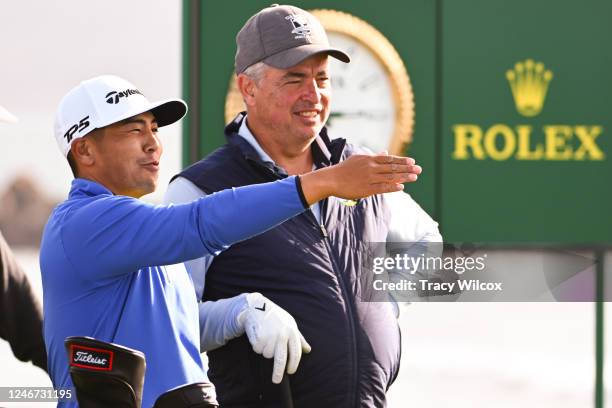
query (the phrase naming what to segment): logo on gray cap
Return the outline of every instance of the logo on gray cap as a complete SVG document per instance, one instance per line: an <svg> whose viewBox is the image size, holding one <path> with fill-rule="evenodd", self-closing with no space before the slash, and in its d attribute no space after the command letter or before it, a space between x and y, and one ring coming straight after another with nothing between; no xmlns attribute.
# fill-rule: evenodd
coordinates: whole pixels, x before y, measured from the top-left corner
<svg viewBox="0 0 612 408"><path fill-rule="evenodd" d="M285 17L285 19L290 21L294 27L291 33L296 35L295 39L303 39L308 38L311 34L311 30L307 19L305 16L292 14Z"/></svg>

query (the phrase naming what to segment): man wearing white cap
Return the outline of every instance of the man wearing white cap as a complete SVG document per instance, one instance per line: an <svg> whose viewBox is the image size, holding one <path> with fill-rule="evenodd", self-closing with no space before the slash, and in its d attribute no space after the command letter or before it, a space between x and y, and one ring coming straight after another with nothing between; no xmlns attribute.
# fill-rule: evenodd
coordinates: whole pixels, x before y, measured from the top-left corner
<svg viewBox="0 0 612 408"><path fill-rule="evenodd" d="M53 210L43 235L40 255L44 294L44 331L51 377L56 388L72 387L68 363L64 349L64 339L69 336L88 336L144 352L147 363L141 406L151 408L160 394L178 386L206 381L200 354L197 304L191 279L180 262L221 251L232 244L263 232L302 212L312 204L331 195L353 198L402 189L401 183L415 180L415 170L404 157L361 155L338 166L270 183L223 191L185 205L153 206L136 199L155 190L162 147L157 128L179 121L188 109L182 100L172 100L150 103L134 85L116 76L101 76L82 82L62 99L56 115L55 135L62 154L68 158L75 176L68 199ZM271 332L266 322L275 316L265 315L266 305L262 305L262 314L247 316L246 321L253 333L254 346L283 348L285 358L298 362L302 351L309 349L290 316L282 316L283 325L274 325L281 333ZM84 363L77 357L71 356L70 364ZM209 394L207 406L216 406ZM86 362L96 363L98 359L91 357ZM276 316L285 312L276 307ZM61 407L74 403L60 402Z"/></svg>
<svg viewBox="0 0 612 408"><path fill-rule="evenodd" d="M42 333L42 310L39 299L34 292L27 276L17 262L15 257L2 234L0 232L0 338L7 340L16 357L22 361L29 361L46 371L47 367L47 358ZM17 123L17 118L0 105L0 122L9 123Z"/></svg>

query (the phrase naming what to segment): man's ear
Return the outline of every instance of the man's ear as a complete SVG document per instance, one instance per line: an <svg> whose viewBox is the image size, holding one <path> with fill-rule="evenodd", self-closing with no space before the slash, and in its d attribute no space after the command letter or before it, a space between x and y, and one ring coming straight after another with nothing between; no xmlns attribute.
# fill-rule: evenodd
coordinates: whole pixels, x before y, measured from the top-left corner
<svg viewBox="0 0 612 408"><path fill-rule="evenodd" d="M71 148L71 152L73 157L75 161L79 167L87 167L93 165L95 162L95 150L93 144L94 144L92 138L83 137L77 139L72 143Z"/></svg>
<svg viewBox="0 0 612 408"><path fill-rule="evenodd" d="M254 104L255 92L256 88L256 84L254 80L248 76L244 74L239 74L237 77L237 84L238 88L242 95L244 101L247 106Z"/></svg>

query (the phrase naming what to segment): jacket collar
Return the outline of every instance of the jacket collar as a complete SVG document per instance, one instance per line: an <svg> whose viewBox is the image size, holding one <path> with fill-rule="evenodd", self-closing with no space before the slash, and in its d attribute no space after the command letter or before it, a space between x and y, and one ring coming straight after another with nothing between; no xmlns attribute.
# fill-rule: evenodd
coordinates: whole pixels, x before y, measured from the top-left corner
<svg viewBox="0 0 612 408"><path fill-rule="evenodd" d="M82 198L87 197L91 197L99 195L114 195L111 191L102 185L96 182L86 179L80 178L76 178L72 181L71 188L69 194L69 199Z"/></svg>

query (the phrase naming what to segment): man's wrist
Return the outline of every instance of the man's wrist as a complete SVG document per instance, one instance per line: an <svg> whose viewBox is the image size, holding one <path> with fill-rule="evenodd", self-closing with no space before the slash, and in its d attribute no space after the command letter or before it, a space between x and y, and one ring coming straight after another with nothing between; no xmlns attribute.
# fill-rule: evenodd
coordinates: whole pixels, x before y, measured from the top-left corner
<svg viewBox="0 0 612 408"><path fill-rule="evenodd" d="M309 206L332 195L336 191L335 176L334 169L330 167L316 170L314 171L300 176L301 180L301 185L304 196Z"/></svg>
<svg viewBox="0 0 612 408"><path fill-rule="evenodd" d="M316 171L319 178L322 192L325 196L321 198L326 198L334 194L338 189L337 178L337 167L335 166L328 167L322 168Z"/></svg>
<svg viewBox="0 0 612 408"><path fill-rule="evenodd" d="M296 186L299 198L304 208L304 209L308 209L310 205L309 204L304 194L304 191L302 187L301 176L300 177L299 175L295 177Z"/></svg>
<svg viewBox="0 0 612 408"><path fill-rule="evenodd" d="M240 335L244 334L245 330L246 316L249 306L247 298L248 293L243 293L237 296L236 308L237 312L235 316L236 328L236 334Z"/></svg>

